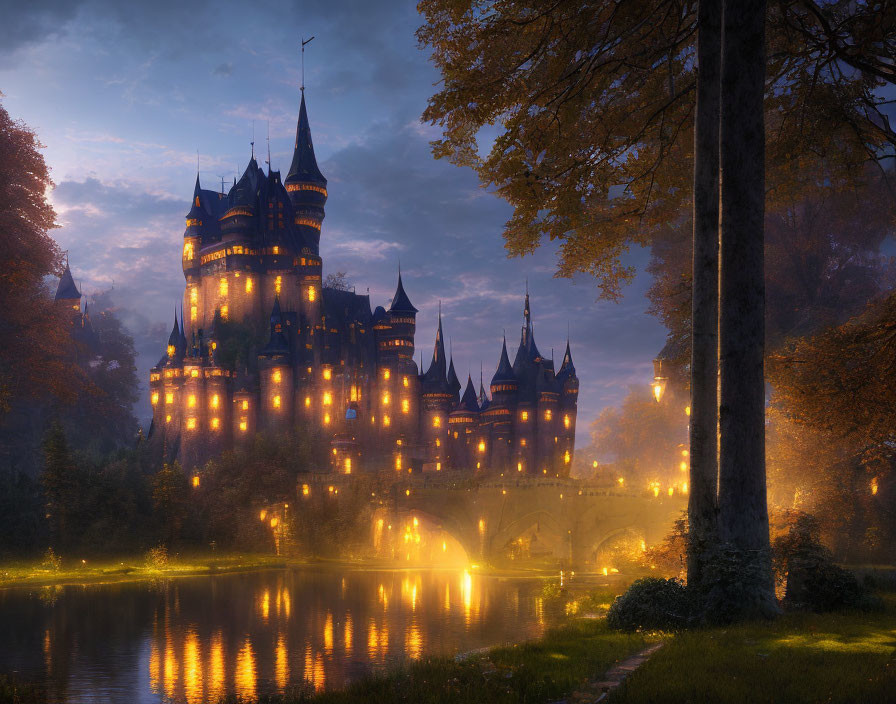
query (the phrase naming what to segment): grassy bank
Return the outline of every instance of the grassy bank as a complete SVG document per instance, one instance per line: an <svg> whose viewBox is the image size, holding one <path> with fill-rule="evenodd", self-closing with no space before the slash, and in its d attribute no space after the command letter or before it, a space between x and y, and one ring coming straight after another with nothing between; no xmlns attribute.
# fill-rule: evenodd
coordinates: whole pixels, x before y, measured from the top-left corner
<svg viewBox="0 0 896 704"><path fill-rule="evenodd" d="M0 565L0 588L23 586L38 586L103 583L189 576L199 576L284 567L285 559L270 555L200 555L196 556L171 557L165 565L148 560L144 556L112 560L63 561L58 568L51 567L39 560L28 562L19 562Z"/></svg>

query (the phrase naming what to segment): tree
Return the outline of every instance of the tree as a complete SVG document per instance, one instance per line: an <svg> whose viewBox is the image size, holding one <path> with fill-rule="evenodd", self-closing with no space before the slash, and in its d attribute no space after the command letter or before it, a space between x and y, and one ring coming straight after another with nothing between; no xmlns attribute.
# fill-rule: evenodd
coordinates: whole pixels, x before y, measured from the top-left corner
<svg viewBox="0 0 896 704"><path fill-rule="evenodd" d="M354 288L352 282L348 280L346 272L339 271L328 274L323 283L323 288L325 288L342 291L350 291Z"/></svg>
<svg viewBox="0 0 896 704"><path fill-rule="evenodd" d="M72 535L78 532L77 517L80 493L77 468L71 453L61 424L54 422L50 427L43 444L44 458L44 468L40 477L45 499L45 510L50 526L50 534L53 544L59 549L67 545L72 539Z"/></svg>
<svg viewBox="0 0 896 704"><path fill-rule="evenodd" d="M190 489L188 480L178 462L170 464L164 464L162 469L153 477L152 486L152 503L158 534L165 545L170 546L182 537L182 530L187 519L189 507Z"/></svg>

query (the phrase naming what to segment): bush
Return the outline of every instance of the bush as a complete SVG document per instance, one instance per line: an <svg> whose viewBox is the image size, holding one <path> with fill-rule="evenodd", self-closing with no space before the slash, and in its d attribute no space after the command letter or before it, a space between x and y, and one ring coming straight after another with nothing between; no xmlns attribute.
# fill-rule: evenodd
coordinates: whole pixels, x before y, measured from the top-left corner
<svg viewBox="0 0 896 704"><path fill-rule="evenodd" d="M62 560L60 556L56 554L54 550L50 546L45 553L41 565L42 567L56 573L60 572Z"/></svg>
<svg viewBox="0 0 896 704"><path fill-rule="evenodd" d="M169 557L167 548L163 545L160 545L151 549L145 554L145 564L148 569L161 570L167 567L169 563Z"/></svg>
<svg viewBox="0 0 896 704"><path fill-rule="evenodd" d="M793 520L789 532L774 541L774 559L778 580L786 585L783 600L784 606L790 609L824 612L848 608L872 608L877 605L877 600L863 587L852 573L834 564L831 553L821 544L819 523L812 515L800 514Z"/></svg>
<svg viewBox="0 0 896 704"><path fill-rule="evenodd" d="M683 582L677 579L667 579L649 577L636 580L627 591L613 602L607 615L608 626L612 629L626 631L649 630L673 630L687 627L693 620L693 609L691 596Z"/></svg>

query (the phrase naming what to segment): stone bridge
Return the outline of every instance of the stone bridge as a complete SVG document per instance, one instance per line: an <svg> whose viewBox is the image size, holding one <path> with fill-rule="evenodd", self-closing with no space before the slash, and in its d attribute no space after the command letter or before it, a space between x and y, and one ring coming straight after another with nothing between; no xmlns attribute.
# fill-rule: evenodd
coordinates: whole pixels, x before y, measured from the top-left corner
<svg viewBox="0 0 896 704"><path fill-rule="evenodd" d="M370 482L362 484L379 510L386 510L393 521L398 521L412 515L445 532L459 542L470 558L496 563L507 557L513 542L522 539L537 547L541 558L573 566L591 565L599 569L596 558L607 547L621 537L651 545L664 539L687 504L686 497L632 492L580 480L537 478L472 480L468 476L454 477L447 473L439 476L413 475L379 484L372 492ZM359 490L361 485L348 476L319 475L323 481L341 491Z"/></svg>

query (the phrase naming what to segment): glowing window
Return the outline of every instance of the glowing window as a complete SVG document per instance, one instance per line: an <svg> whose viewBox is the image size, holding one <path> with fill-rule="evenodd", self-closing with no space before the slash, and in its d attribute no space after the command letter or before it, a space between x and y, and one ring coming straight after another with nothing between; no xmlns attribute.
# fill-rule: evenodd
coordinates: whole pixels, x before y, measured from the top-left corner
<svg viewBox="0 0 896 704"><path fill-rule="evenodd" d="M227 305L223 305L225 306L221 306L220 310L221 318L226 321L228 318L229 313L229 309Z"/></svg>
<svg viewBox="0 0 896 704"><path fill-rule="evenodd" d="M220 425L220 419L218 418L212 418L211 423L211 427L214 431L215 430L219 429Z"/></svg>
<svg viewBox="0 0 896 704"><path fill-rule="evenodd" d="M278 410L281 406L281 396L277 395L273 397L273 407Z"/></svg>
<svg viewBox="0 0 896 704"><path fill-rule="evenodd" d="M154 405L158 403L159 399L159 393L154 391L151 395L151 403Z"/></svg>
<svg viewBox="0 0 896 704"><path fill-rule="evenodd" d="M272 379L274 383L280 383L282 379L282 375L280 370L274 370L274 371L272 375Z"/></svg>
<svg viewBox="0 0 896 704"><path fill-rule="evenodd" d="M306 395L304 403L306 408L310 407L311 403L311 399L308 395L307 397Z"/></svg>
<svg viewBox="0 0 896 704"><path fill-rule="evenodd" d="M190 316L191 322L195 323L198 319L198 308L195 304L190 307Z"/></svg>
<svg viewBox="0 0 896 704"><path fill-rule="evenodd" d="M567 450L564 455L564 461L565 463L569 463L571 458L570 455L569 451Z"/></svg>
<svg viewBox="0 0 896 704"><path fill-rule="evenodd" d="M453 435L454 439L457 439L458 437L458 432L456 431L454 431Z"/></svg>
<svg viewBox="0 0 896 704"><path fill-rule="evenodd" d="M441 418L438 416L434 416L432 421L433 427L437 428L441 427Z"/></svg>
<svg viewBox="0 0 896 704"><path fill-rule="evenodd" d="M521 462L518 462L518 467L517 465L518 472L522 472L523 468L523 466Z"/></svg>
<svg viewBox="0 0 896 704"><path fill-rule="evenodd" d="M332 376L332 372L329 368L325 368L323 371L323 379L326 380L330 380Z"/></svg>
<svg viewBox="0 0 896 704"><path fill-rule="evenodd" d="M239 426L240 431L245 432L247 429L248 425L247 421L244 419L240 421Z"/></svg>
<svg viewBox="0 0 896 704"><path fill-rule="evenodd" d="M273 246L272 251L272 253L276 255L279 254L279 246Z"/></svg>
<svg viewBox="0 0 896 704"><path fill-rule="evenodd" d="M396 471L400 471L402 467L402 457L400 453L396 455L395 466Z"/></svg>
<svg viewBox="0 0 896 704"><path fill-rule="evenodd" d="M282 276L277 275L275 279L275 290L276 294L280 294L281 293L282 285Z"/></svg>
<svg viewBox="0 0 896 704"><path fill-rule="evenodd" d="M521 446L525 447L527 444L527 440L524 438L522 438L520 442Z"/></svg>
<svg viewBox="0 0 896 704"><path fill-rule="evenodd" d="M192 477L192 486L197 489L200 485L200 478L197 474Z"/></svg>
<svg viewBox="0 0 896 704"><path fill-rule="evenodd" d="M435 445L436 443L436 447L440 447L440 439L438 438L436 438Z"/></svg>
<svg viewBox="0 0 896 704"><path fill-rule="evenodd" d="M383 405L388 405L390 402L390 395L388 392L384 393L382 397L382 401Z"/></svg>
<svg viewBox="0 0 896 704"><path fill-rule="evenodd" d="M347 474L351 474L352 465L352 461L350 457L346 457L344 461L344 473Z"/></svg>
<svg viewBox="0 0 896 704"><path fill-rule="evenodd" d="M199 370L197 369L192 369L189 375L193 378L198 378L199 376Z"/></svg>
<svg viewBox="0 0 896 704"><path fill-rule="evenodd" d="M389 416L384 414L383 419L383 423L384 427L388 427L389 426L391 421Z"/></svg>
<svg viewBox="0 0 896 704"><path fill-rule="evenodd" d="M196 428L196 419L191 417L187 419L186 427L191 430Z"/></svg>
<svg viewBox="0 0 896 704"><path fill-rule="evenodd" d="M176 349L174 345L169 344L167 347L167 353L168 357L173 357L175 353Z"/></svg>
<svg viewBox="0 0 896 704"><path fill-rule="evenodd" d="M183 249L183 258L187 260L192 260L194 257L194 246L192 242L185 242Z"/></svg>
<svg viewBox="0 0 896 704"><path fill-rule="evenodd" d="M310 493L310 488L308 484L303 484L302 487L302 492L303 496L308 496Z"/></svg>
<svg viewBox="0 0 896 704"><path fill-rule="evenodd" d="M391 373L389 369L385 369L383 372L383 376L384 380L389 380L391 375Z"/></svg>
<svg viewBox="0 0 896 704"><path fill-rule="evenodd" d="M325 392L323 395L323 405L327 406L332 404L332 396L329 392Z"/></svg>
<svg viewBox="0 0 896 704"><path fill-rule="evenodd" d="M169 413L169 415L166 415L166 423L170 423L172 419L172 417Z"/></svg>
<svg viewBox="0 0 896 704"><path fill-rule="evenodd" d="M248 410L249 408L249 404L248 400L243 400L241 404L242 410Z"/></svg>
<svg viewBox="0 0 896 704"><path fill-rule="evenodd" d="M174 399L174 394L169 392L170 393L166 393L165 398L165 404L169 404L173 403Z"/></svg>
<svg viewBox="0 0 896 704"><path fill-rule="evenodd" d="M353 384L350 389L350 400L354 402L359 400L358 388Z"/></svg>
<svg viewBox="0 0 896 704"><path fill-rule="evenodd" d="M564 418L564 427L568 429L570 426L570 419L569 415L565 415Z"/></svg>
<svg viewBox="0 0 896 704"><path fill-rule="evenodd" d="M436 465L436 470L439 471L441 470L441 462L437 462Z"/></svg>
<svg viewBox="0 0 896 704"><path fill-rule="evenodd" d="M191 394L188 398L188 407L192 408L196 406L196 396Z"/></svg>
<svg viewBox="0 0 896 704"><path fill-rule="evenodd" d="M528 421L528 412L526 411L522 411L521 414L521 420L525 422L526 421Z"/></svg>
<svg viewBox="0 0 896 704"><path fill-rule="evenodd" d="M552 411L548 408L545 412L544 417L546 421L550 421L552 418Z"/></svg>
<svg viewBox="0 0 896 704"><path fill-rule="evenodd" d="M253 288L253 281L251 278L247 277L245 285L245 291L247 294L252 292Z"/></svg>
<svg viewBox="0 0 896 704"><path fill-rule="evenodd" d="M478 444L478 450L480 453L485 451L486 447L485 442L481 440Z"/></svg>
<svg viewBox="0 0 896 704"><path fill-rule="evenodd" d="M407 399L403 399L402 402L402 411L405 415L409 413L409 400Z"/></svg>
<svg viewBox="0 0 896 704"><path fill-rule="evenodd" d="M224 296L228 295L228 290L229 290L227 278L221 278L219 281L219 295Z"/></svg>
<svg viewBox="0 0 896 704"><path fill-rule="evenodd" d="M216 409L219 407L219 396L216 394L212 396L210 403L211 408Z"/></svg>
<svg viewBox="0 0 896 704"><path fill-rule="evenodd" d="M198 288L193 285L190 289L190 302L194 305L198 304Z"/></svg>
<svg viewBox="0 0 896 704"><path fill-rule="evenodd" d="M409 378L406 376L404 376L403 379L403 385L404 387L408 387L409 385Z"/></svg>
<svg viewBox="0 0 896 704"><path fill-rule="evenodd" d="M316 300L316 291L314 286L309 286L308 289L308 300L312 302Z"/></svg>
<svg viewBox="0 0 896 704"><path fill-rule="evenodd" d="M324 424L327 425L330 423L330 417L329 413L326 413L324 416Z"/></svg>

